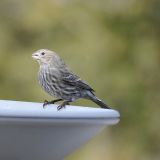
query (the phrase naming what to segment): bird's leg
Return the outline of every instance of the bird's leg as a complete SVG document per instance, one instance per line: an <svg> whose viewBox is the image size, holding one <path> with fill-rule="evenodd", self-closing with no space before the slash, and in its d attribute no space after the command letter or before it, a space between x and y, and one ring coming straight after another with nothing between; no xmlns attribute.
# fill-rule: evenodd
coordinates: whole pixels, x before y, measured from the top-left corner
<svg viewBox="0 0 160 160"><path fill-rule="evenodd" d="M49 103L53 104L57 102L64 100L62 99L56 99L54 100L53 100Z"/></svg>
<svg viewBox="0 0 160 160"><path fill-rule="evenodd" d="M66 105L69 105L69 102L72 102L67 100L65 101L57 107L57 109L58 111L62 109L63 107L64 109Z"/></svg>
<svg viewBox="0 0 160 160"><path fill-rule="evenodd" d="M57 102L64 100L62 99L54 99L56 100L49 101L45 100L43 104L43 108L45 108L46 105L53 104Z"/></svg>

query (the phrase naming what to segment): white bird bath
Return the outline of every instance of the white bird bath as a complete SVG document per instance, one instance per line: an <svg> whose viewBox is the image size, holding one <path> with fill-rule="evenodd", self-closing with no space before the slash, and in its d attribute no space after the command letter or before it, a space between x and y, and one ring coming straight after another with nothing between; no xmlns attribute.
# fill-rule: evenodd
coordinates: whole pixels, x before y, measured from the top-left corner
<svg viewBox="0 0 160 160"><path fill-rule="evenodd" d="M120 115L117 111L110 109L93 108L72 106L68 106L64 109L57 111L56 105L48 105L44 110L41 103L24 102L12 101L0 100L0 159L3 160L60 160L64 159L64 157L72 152L81 145L85 143L95 135L101 131L104 127L108 125L112 125L118 123Z"/></svg>

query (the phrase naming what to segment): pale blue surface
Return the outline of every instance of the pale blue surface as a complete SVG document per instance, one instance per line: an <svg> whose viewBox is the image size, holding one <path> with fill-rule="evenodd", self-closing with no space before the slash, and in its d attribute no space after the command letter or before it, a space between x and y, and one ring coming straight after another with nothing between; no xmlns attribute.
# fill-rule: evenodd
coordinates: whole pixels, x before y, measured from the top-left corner
<svg viewBox="0 0 160 160"><path fill-rule="evenodd" d="M120 117L119 113L117 111L110 109L93 108L89 107L71 106L67 106L59 111L57 111L57 105L49 105L45 107L45 110L42 106L44 105L41 103L30 102L26 102L12 101L0 100L0 116L4 116L21 117L39 117L62 118L115 118Z"/></svg>
<svg viewBox="0 0 160 160"><path fill-rule="evenodd" d="M104 127L118 123L119 119L119 114L116 110L112 110L97 108L93 108L72 106L68 106L64 109L57 111L56 105L49 105L43 110L42 103L22 102L14 101L10 101L0 100L0 159L7 160L62 160L67 155L74 151L78 147L85 143L101 131Z"/></svg>

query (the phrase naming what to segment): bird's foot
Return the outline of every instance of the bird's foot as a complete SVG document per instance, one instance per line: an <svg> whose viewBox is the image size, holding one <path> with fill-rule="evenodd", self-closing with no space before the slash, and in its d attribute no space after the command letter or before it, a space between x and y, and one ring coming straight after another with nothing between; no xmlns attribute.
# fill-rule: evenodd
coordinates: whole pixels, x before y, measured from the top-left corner
<svg viewBox="0 0 160 160"><path fill-rule="evenodd" d="M43 107L44 109L46 105L53 104L49 101L45 100L43 104Z"/></svg>
<svg viewBox="0 0 160 160"><path fill-rule="evenodd" d="M65 108L65 105L59 105L57 108L58 111L62 109L63 108Z"/></svg>
<svg viewBox="0 0 160 160"><path fill-rule="evenodd" d="M45 100L43 104L43 107L44 109L46 105L53 104L59 101L62 101L62 99L54 99L56 100L49 101Z"/></svg>
<svg viewBox="0 0 160 160"><path fill-rule="evenodd" d="M58 112L60 110L62 110L60 109L67 107L65 106L70 104L69 103L68 101L64 101L62 104L57 107Z"/></svg>

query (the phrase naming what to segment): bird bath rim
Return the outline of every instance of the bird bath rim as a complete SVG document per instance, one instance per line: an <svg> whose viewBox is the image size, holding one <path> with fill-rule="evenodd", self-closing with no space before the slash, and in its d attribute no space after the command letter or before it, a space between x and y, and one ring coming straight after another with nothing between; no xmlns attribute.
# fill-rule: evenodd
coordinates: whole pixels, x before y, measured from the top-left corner
<svg viewBox="0 0 160 160"><path fill-rule="evenodd" d="M52 105L48 106L43 110L43 103L27 102L12 101L4 100L0 100L0 123L1 133L0 140L1 142L0 159L4 159L8 160L15 159L29 160L61 160L72 152L80 146L84 144L93 137L101 131L107 126L117 124L120 116L118 112L114 110L110 109L93 108L76 106L67 106L64 110L57 111L57 105ZM10 154L8 158L8 149Z"/></svg>
<svg viewBox="0 0 160 160"><path fill-rule="evenodd" d="M46 119L44 118L51 119L76 119L91 119L89 120L96 119L98 120L103 119L112 119L116 118L116 119L120 117L120 115L118 111L111 109L93 108L89 107L73 106L65 106L67 107L59 111L57 111L57 105L49 105L44 109L43 110L43 105L42 103L30 102L13 101L9 100L0 100L0 117L23 118L31 118L35 119L40 118Z"/></svg>

